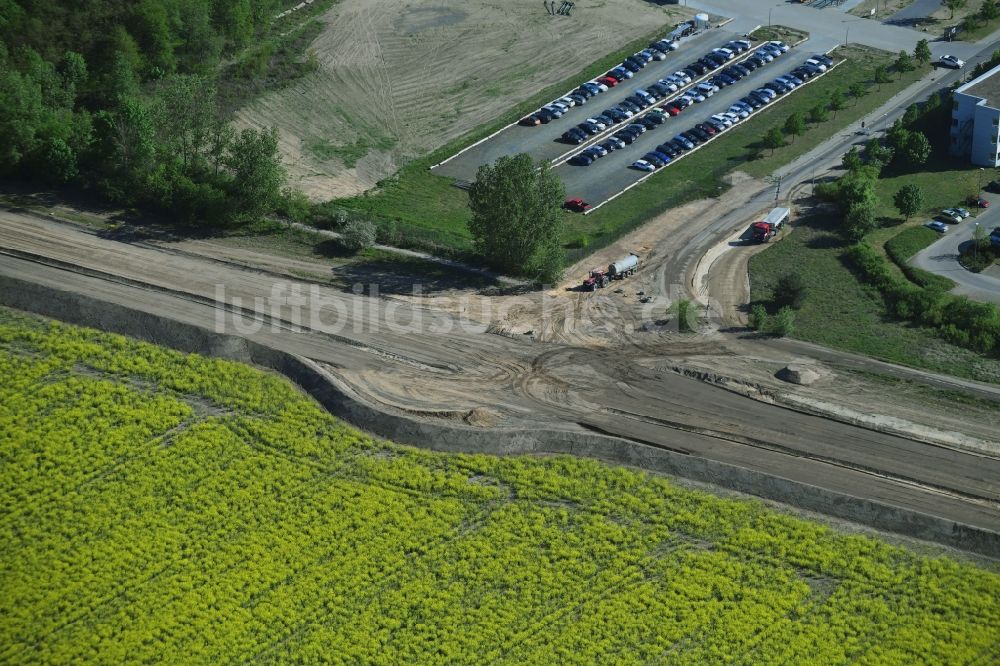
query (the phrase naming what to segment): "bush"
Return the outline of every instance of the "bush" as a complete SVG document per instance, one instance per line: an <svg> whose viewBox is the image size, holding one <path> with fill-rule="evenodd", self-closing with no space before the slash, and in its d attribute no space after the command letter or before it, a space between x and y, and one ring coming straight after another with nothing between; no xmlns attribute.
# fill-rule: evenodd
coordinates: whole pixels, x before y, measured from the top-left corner
<svg viewBox="0 0 1000 666"><path fill-rule="evenodd" d="M783 307L778 312L775 317L771 320L769 328L771 333L779 337L785 337L794 333L794 321L795 315L793 310L788 307Z"/></svg>
<svg viewBox="0 0 1000 666"><path fill-rule="evenodd" d="M778 280L774 290L774 300L776 304L782 307L790 307L794 309L800 309L805 299L807 291L805 283L800 274L796 273L792 273L781 276Z"/></svg>
<svg viewBox="0 0 1000 666"><path fill-rule="evenodd" d="M346 249L353 252L358 252L375 244L376 236L376 227L371 221L359 218L353 218L346 223L341 232L341 245Z"/></svg>
<svg viewBox="0 0 1000 666"><path fill-rule="evenodd" d="M691 301L686 299L679 299L673 306L674 313L676 314L678 325L679 332L690 332L694 330L695 324L695 310Z"/></svg>
<svg viewBox="0 0 1000 666"><path fill-rule="evenodd" d="M760 331L764 331L767 324L768 318L767 311L763 304L757 303L752 306L749 318L749 325L753 330Z"/></svg>
<svg viewBox="0 0 1000 666"><path fill-rule="evenodd" d="M927 288L918 287L896 276L890 269L885 259L866 243L859 243L848 250L844 255L867 280L874 287L880 292L890 313L899 318L912 321L935 329L941 337L955 344L984 352L1000 353L1000 309L991 304L972 301L965 297L958 297L945 293L935 285Z"/></svg>

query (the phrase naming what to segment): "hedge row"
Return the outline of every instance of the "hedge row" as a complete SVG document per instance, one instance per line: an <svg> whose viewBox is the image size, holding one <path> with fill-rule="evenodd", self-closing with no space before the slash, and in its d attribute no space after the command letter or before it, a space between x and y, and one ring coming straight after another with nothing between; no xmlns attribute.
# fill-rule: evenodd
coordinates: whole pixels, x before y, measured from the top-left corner
<svg viewBox="0 0 1000 666"><path fill-rule="evenodd" d="M891 314L901 319L915 322L934 329L945 339L955 344L982 352L1000 354L1000 309L991 304L972 301L963 296L953 296L934 286L922 288L898 277L890 268L889 264L876 250L866 243L862 242L849 248L844 255L882 295Z"/></svg>

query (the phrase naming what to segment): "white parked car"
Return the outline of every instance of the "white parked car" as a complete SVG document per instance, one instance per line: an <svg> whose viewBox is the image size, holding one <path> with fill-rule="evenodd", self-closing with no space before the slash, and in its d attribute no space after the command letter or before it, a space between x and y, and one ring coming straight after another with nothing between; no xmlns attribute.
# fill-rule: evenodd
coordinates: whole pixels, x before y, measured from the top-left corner
<svg viewBox="0 0 1000 666"><path fill-rule="evenodd" d="M696 88L697 92L701 94L705 97L709 97L719 90L715 85L705 82L699 84Z"/></svg>
<svg viewBox="0 0 1000 666"><path fill-rule="evenodd" d="M716 114L711 116L711 119L723 125L728 128L733 124L732 120L721 114Z"/></svg>
<svg viewBox="0 0 1000 666"><path fill-rule="evenodd" d="M649 172L655 171L655 166L651 163L645 160L641 159L634 162L631 166L636 169Z"/></svg>
<svg viewBox="0 0 1000 666"><path fill-rule="evenodd" d="M585 122L591 123L598 127L599 130L605 130L607 127L606 123L593 118L588 118Z"/></svg>
<svg viewBox="0 0 1000 666"><path fill-rule="evenodd" d="M676 77L682 81L684 85L691 83L691 77L684 72L680 71L676 71L672 76Z"/></svg>
<svg viewBox="0 0 1000 666"><path fill-rule="evenodd" d="M607 92L609 87L605 84L595 80L590 82L590 83L599 88L601 92Z"/></svg>
<svg viewBox="0 0 1000 666"><path fill-rule="evenodd" d="M562 104L568 107L572 107L576 105L575 100L568 97L563 97L558 100L557 99L558 103Z"/></svg>
<svg viewBox="0 0 1000 666"><path fill-rule="evenodd" d="M827 65L814 58L810 58L805 62L815 67L821 71L821 72L825 72L827 69Z"/></svg>
<svg viewBox="0 0 1000 666"><path fill-rule="evenodd" d="M750 113L746 108L734 105L730 107L729 112L734 114L741 119L747 118Z"/></svg>
<svg viewBox="0 0 1000 666"><path fill-rule="evenodd" d="M966 62L957 57L952 55L945 55L940 58L940 64L946 67L956 69L961 69L965 64Z"/></svg>
<svg viewBox="0 0 1000 666"><path fill-rule="evenodd" d="M775 41L767 42L773 45L781 50L782 54L789 50L789 46L784 43L780 41Z"/></svg>

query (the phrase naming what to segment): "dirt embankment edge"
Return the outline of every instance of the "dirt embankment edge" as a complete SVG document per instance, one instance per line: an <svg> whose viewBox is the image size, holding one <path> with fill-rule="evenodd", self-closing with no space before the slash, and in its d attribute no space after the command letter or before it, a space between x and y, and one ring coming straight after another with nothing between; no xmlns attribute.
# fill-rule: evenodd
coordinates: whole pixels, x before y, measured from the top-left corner
<svg viewBox="0 0 1000 666"><path fill-rule="evenodd" d="M441 451L503 455L528 454L565 454L588 457L708 483L883 530L937 543L1000 559L1000 533L762 473L729 464L688 455L631 440L586 431L526 429L486 429L425 421L376 409L311 360L259 344L243 337L224 334L81 294L60 290L12 277L0 276L0 304L75 324L130 336L174 349L248 363L279 372L293 381L334 415L373 434L400 443Z"/></svg>

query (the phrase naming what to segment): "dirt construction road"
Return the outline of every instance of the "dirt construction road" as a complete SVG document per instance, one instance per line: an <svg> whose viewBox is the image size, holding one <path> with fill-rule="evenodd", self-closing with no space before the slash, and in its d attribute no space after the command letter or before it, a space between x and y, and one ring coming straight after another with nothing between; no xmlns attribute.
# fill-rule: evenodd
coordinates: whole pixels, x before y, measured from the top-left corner
<svg viewBox="0 0 1000 666"><path fill-rule="evenodd" d="M0 212L0 276L19 278L245 337L319 362L366 401L384 411L434 420L475 413L477 426L601 433L735 465L1000 532L1000 457L932 445L768 404L675 372L686 359L710 354L738 365L741 359L712 335L681 343L668 334L649 333L601 348L486 334L484 323L403 299L378 298L309 284L296 286L279 276L186 254L106 239L88 231L16 213ZM259 321L233 317L234 305L257 312ZM581 328L602 323L587 320L574 323Z"/></svg>

